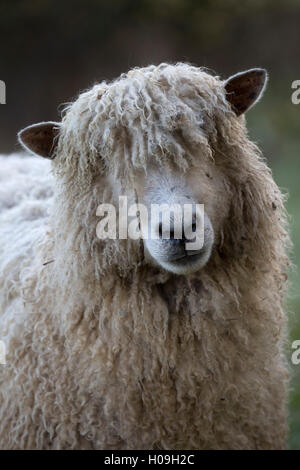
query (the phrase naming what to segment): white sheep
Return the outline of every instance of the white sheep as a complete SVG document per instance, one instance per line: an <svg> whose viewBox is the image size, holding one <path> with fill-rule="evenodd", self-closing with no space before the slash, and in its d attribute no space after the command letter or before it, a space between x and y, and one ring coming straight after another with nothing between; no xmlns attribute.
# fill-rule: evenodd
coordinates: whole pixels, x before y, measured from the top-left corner
<svg viewBox="0 0 300 470"><path fill-rule="evenodd" d="M111 83L102 82L83 94L67 109L61 123L43 123L27 128L20 133L20 141L30 151L52 160L53 180L49 173L50 162L33 156L15 155L0 159L0 338L7 347L6 364L0 366L0 447L11 449L261 449L285 448L287 369L283 355L286 319L282 304L288 260L286 255L287 237L283 198L257 148L248 138L243 113L260 98L266 82L266 72L255 68L224 81L188 64L162 65L132 70ZM204 246L193 253L187 253L181 240L162 237L155 240L103 240L96 237L97 209L100 203L116 204L121 194L150 208L152 203L175 202L182 206L187 201L204 204Z"/></svg>

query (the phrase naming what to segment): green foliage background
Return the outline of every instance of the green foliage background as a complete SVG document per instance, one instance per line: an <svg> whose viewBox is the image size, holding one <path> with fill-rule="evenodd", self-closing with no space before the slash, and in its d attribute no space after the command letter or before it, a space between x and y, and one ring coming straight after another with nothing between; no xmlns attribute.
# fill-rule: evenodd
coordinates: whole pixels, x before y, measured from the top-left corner
<svg viewBox="0 0 300 470"><path fill-rule="evenodd" d="M75 0L0 0L0 79L7 83L7 105L0 105L0 153L17 151L16 132L27 124L44 120L57 120L59 113L58 105L74 98L78 92L101 80L113 78L131 67L163 62L188 61L200 66L206 66L224 78L239 71L256 66L266 67L270 75L269 85L262 102L247 114L250 136L259 143L272 169L277 183L290 194L287 205L291 218L291 232L294 244L293 260L296 268L292 271L288 303L291 336L290 345L294 339L300 339L300 307L299 274L296 267L300 265L300 187L299 182L300 168L299 149L300 105L293 105L291 101L291 82L300 78L299 43L300 0L87 0L83 1ZM300 449L300 366L291 366L293 377L290 404L290 448ZM293 350L288 348L287 353L290 357Z"/></svg>

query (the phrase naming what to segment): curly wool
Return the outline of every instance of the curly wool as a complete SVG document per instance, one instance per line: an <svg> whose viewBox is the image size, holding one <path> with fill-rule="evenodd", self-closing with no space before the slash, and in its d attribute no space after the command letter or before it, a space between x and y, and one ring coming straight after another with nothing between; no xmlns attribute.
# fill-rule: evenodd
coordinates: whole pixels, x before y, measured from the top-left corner
<svg viewBox="0 0 300 470"><path fill-rule="evenodd" d="M257 148L248 138L244 118L235 116L225 98L224 82L200 69L187 64L163 65L132 70L110 84L104 82L83 93L67 108L63 119L53 167L55 178L54 200L49 221L40 218L41 235L27 239L21 260L16 248L20 244L2 236L3 222L16 228L8 210L1 215L1 337L7 343L7 365L1 368L0 395L0 444L2 448L85 449L269 449L285 447L286 431L287 368L284 357L286 319L283 304L286 281L288 239L283 198ZM136 179L152 159L167 166L170 160L185 172L200 153L222 169L226 183L224 197L230 201L230 215L225 222L209 263L193 276L176 276L141 262L138 244L125 240L104 242L96 238L96 209L100 202L115 202L114 189L107 183L109 178L132 198ZM22 163L33 172L39 161L25 158ZM51 204L51 198L43 201L45 209Z"/></svg>

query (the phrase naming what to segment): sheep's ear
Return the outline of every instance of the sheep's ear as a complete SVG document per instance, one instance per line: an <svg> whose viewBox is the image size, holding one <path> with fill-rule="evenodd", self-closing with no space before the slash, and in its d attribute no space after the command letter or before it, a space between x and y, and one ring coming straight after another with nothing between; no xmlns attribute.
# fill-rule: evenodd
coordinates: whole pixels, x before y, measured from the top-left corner
<svg viewBox="0 0 300 470"><path fill-rule="evenodd" d="M259 68L254 68L234 75L228 79L225 83L226 96L227 100L231 105L237 116L241 115L256 103L261 98L266 86L268 76L266 70Z"/></svg>
<svg viewBox="0 0 300 470"><path fill-rule="evenodd" d="M48 159L53 159L55 155L54 152L57 144L60 125L60 123L54 122L44 122L32 125L25 128L18 133L18 137L19 141L23 147L33 153Z"/></svg>

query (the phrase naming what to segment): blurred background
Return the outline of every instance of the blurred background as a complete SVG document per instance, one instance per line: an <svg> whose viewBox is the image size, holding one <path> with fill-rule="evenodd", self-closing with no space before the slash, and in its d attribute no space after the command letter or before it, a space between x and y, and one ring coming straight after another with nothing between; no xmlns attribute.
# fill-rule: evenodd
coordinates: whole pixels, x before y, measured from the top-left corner
<svg viewBox="0 0 300 470"><path fill-rule="evenodd" d="M6 104L0 106L0 153L9 153L19 150L16 138L17 131L26 125L44 120L58 120L63 103L73 100L79 92L104 79L112 79L132 67L167 62L187 61L199 66L205 66L223 78L242 70L257 66L266 67L270 76L269 86L261 103L247 114L250 137L262 148L279 186L290 195L287 205L291 218L291 228L294 245L293 260L296 268L292 270L288 302L291 339L287 346L288 358L292 355L291 341L300 338L300 307L299 274L296 267L300 265L300 159L299 153L300 105L291 104L292 82L300 79L300 0L87 0L83 1L33 0L0 0L0 79L5 81L7 89ZM300 365L291 365L293 377L290 401L290 427L289 448L300 449Z"/></svg>

